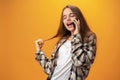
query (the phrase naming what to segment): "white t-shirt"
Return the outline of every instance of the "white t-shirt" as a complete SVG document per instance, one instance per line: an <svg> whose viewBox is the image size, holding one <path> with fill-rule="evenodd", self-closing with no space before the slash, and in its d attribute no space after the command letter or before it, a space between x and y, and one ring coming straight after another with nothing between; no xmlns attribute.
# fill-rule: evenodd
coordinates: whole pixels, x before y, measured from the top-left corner
<svg viewBox="0 0 120 80"><path fill-rule="evenodd" d="M70 70L72 65L71 56L71 52L70 54L71 50L71 41L68 40L59 48L58 55L57 65L52 76L51 80L68 80L70 75Z"/></svg>

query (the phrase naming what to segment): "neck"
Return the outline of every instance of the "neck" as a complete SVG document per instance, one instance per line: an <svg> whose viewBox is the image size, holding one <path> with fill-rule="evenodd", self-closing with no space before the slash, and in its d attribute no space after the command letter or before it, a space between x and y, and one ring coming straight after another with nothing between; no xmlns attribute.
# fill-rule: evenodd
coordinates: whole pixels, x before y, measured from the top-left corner
<svg viewBox="0 0 120 80"><path fill-rule="evenodd" d="M71 40L72 39L72 35L75 33L72 31L71 30L71 34L68 38L68 40Z"/></svg>
<svg viewBox="0 0 120 80"><path fill-rule="evenodd" d="M74 33L74 31L71 31L71 37Z"/></svg>

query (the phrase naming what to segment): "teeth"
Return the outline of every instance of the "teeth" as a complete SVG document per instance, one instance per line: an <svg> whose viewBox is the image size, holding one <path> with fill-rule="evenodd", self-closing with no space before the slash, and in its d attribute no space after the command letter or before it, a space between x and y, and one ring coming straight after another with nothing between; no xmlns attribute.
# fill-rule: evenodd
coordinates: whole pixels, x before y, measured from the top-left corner
<svg viewBox="0 0 120 80"><path fill-rule="evenodd" d="M72 23L67 23L70 24Z"/></svg>
<svg viewBox="0 0 120 80"><path fill-rule="evenodd" d="M67 26L74 24L71 22L72 23L67 23Z"/></svg>

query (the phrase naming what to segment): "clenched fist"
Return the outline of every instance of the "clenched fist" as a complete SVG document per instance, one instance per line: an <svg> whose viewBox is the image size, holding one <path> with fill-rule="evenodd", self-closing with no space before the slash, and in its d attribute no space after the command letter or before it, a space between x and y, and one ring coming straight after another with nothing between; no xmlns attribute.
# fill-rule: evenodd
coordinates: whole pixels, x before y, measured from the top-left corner
<svg viewBox="0 0 120 80"><path fill-rule="evenodd" d="M41 39L39 39L35 41L36 49L37 51L41 50L42 46L43 48L44 41Z"/></svg>

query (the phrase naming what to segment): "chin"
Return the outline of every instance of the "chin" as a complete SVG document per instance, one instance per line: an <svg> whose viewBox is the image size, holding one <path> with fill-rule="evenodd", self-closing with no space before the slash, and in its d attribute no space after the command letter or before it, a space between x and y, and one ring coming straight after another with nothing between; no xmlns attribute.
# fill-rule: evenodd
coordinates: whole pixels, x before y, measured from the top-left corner
<svg viewBox="0 0 120 80"><path fill-rule="evenodd" d="M71 32L75 30L72 28L70 29L66 29Z"/></svg>
<svg viewBox="0 0 120 80"><path fill-rule="evenodd" d="M72 31L74 31L74 27L72 26L66 26L66 29L71 32Z"/></svg>

